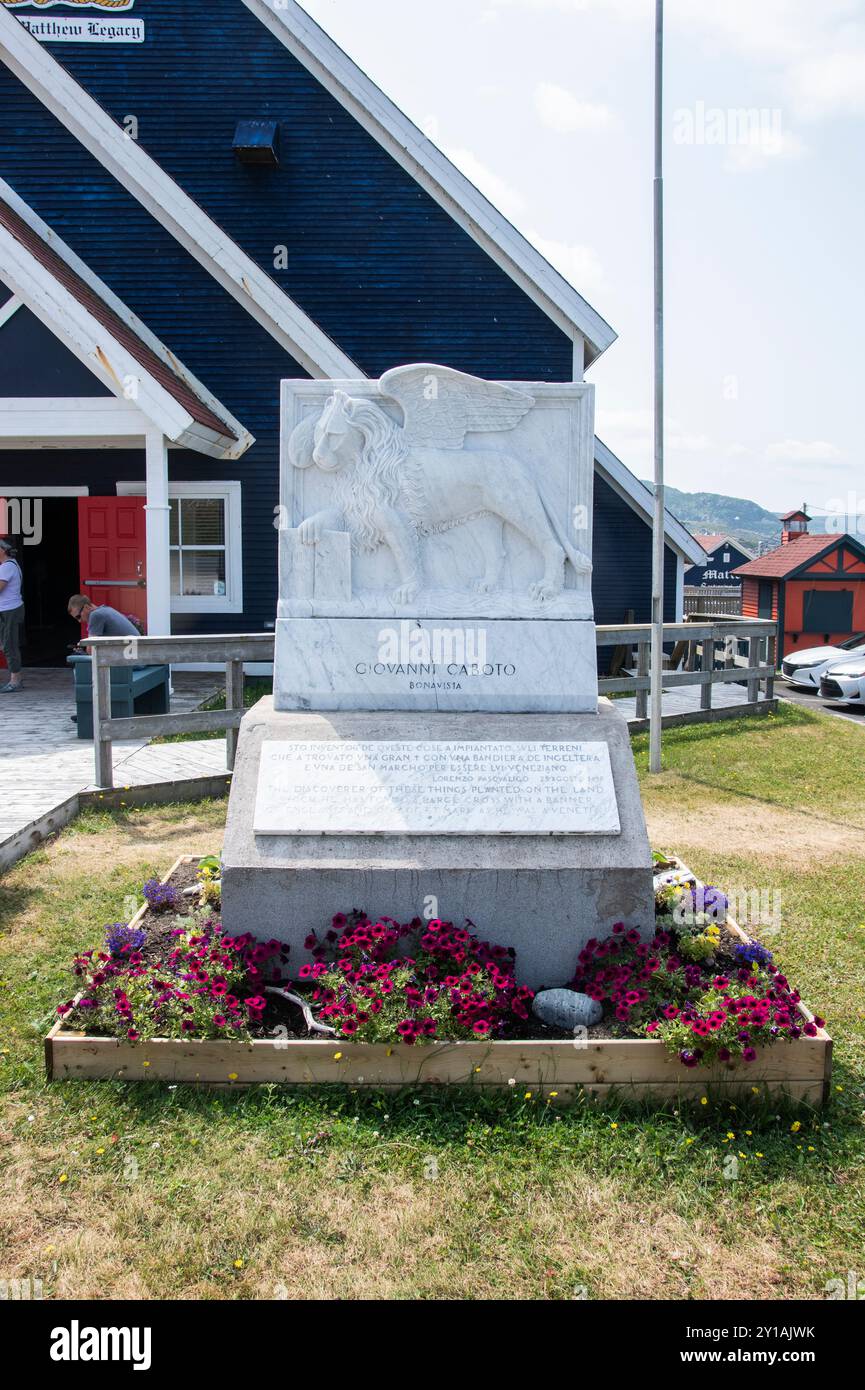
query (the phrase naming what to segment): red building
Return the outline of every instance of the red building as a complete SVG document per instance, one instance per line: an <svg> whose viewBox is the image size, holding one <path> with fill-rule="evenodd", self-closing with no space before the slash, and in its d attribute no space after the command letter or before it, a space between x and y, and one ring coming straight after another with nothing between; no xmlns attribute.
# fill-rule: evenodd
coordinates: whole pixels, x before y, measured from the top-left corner
<svg viewBox="0 0 865 1390"><path fill-rule="evenodd" d="M779 625L779 659L795 650L826 644L836 645L865 630L865 547L851 535L812 535L808 530L809 517L803 507L784 515L781 546L737 568L733 573L743 579L742 616L775 619Z"/></svg>

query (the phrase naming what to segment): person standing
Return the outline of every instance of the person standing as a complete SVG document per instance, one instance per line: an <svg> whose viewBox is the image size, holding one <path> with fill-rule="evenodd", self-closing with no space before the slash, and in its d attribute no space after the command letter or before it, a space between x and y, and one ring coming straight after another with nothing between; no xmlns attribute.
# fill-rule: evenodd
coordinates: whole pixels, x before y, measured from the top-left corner
<svg viewBox="0 0 865 1390"><path fill-rule="evenodd" d="M0 539L0 648L3 652L9 673L9 681L0 687L0 693L16 693L22 689L21 637L25 612L22 596L22 574L13 545L7 539Z"/></svg>

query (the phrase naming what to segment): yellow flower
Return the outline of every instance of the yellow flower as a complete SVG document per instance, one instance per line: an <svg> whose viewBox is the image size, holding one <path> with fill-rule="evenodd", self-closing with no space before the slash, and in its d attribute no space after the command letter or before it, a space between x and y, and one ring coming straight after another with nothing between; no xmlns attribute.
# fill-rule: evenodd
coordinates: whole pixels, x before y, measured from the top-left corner
<svg viewBox="0 0 865 1390"><path fill-rule="evenodd" d="M728 1130L727 1134L727 1138L730 1140L734 1140L736 1136L734 1132Z"/></svg>
<svg viewBox="0 0 865 1390"><path fill-rule="evenodd" d="M146 1060L145 1059L142 1063L142 1067L146 1068L150 1066L150 1061Z"/></svg>
<svg viewBox="0 0 865 1390"><path fill-rule="evenodd" d="M234 1268L239 1269L243 1268L244 1262L242 1258L239 1258L234 1260Z"/></svg>
<svg viewBox="0 0 865 1390"><path fill-rule="evenodd" d="M808 1152L813 1152L815 1151L815 1147L810 1145L808 1147Z"/></svg>
<svg viewBox="0 0 865 1390"><path fill-rule="evenodd" d="M97 1156L98 1155L102 1155L106 1152L105 1151L104 1147L99 1147L96 1151Z"/></svg>
<svg viewBox="0 0 865 1390"><path fill-rule="evenodd" d="M341 1051L336 1051L333 1055L335 1061L340 1061L343 1055Z"/></svg>
<svg viewBox="0 0 865 1390"><path fill-rule="evenodd" d="M559 1092L554 1090L549 1093L550 1098L554 1098L558 1096Z"/></svg>
<svg viewBox="0 0 865 1390"><path fill-rule="evenodd" d="M796 1133L800 1130L801 1126L801 1122L799 1120L795 1120L791 1125L791 1132Z"/></svg>
<svg viewBox="0 0 865 1390"><path fill-rule="evenodd" d="M68 1182L68 1176L66 1173L62 1173L59 1177L59 1182L62 1184Z"/></svg>
<svg viewBox="0 0 865 1390"><path fill-rule="evenodd" d="M755 1156L758 1158L763 1158L764 1154L757 1150Z"/></svg>
<svg viewBox="0 0 865 1390"><path fill-rule="evenodd" d="M686 1140L686 1144L691 1144L695 1142L695 1141L694 1137L688 1137Z"/></svg>
<svg viewBox="0 0 865 1390"><path fill-rule="evenodd" d="M836 1085L835 1089L837 1093L838 1092L843 1092L844 1087L840 1085Z"/></svg>
<svg viewBox="0 0 865 1390"><path fill-rule="evenodd" d="M759 1094L759 1088L755 1086L751 1086L751 1090L753 1094Z"/></svg>
<svg viewBox="0 0 865 1390"><path fill-rule="evenodd" d="M616 1122L612 1122L610 1126L611 1130L613 1130L614 1131L618 1129L618 1125Z"/></svg>
<svg viewBox="0 0 865 1390"><path fill-rule="evenodd" d="M751 1137L753 1132L749 1129L745 1131L746 1136Z"/></svg>
<svg viewBox="0 0 865 1390"><path fill-rule="evenodd" d="M238 1073L230 1073L227 1078L231 1081L238 1080Z"/></svg>
<svg viewBox="0 0 865 1390"><path fill-rule="evenodd" d="M532 1098L533 1093L531 1091L527 1091L524 1096L524 1100L525 1098L527 1100Z"/></svg>
<svg viewBox="0 0 865 1390"><path fill-rule="evenodd" d="M700 1102L703 1106L708 1104L708 1100L706 1096L702 1096Z"/></svg>

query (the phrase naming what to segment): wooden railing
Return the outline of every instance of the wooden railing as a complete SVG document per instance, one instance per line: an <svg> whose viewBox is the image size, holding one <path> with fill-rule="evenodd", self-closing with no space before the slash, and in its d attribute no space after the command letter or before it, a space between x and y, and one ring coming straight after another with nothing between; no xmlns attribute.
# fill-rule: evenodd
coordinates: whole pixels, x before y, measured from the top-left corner
<svg viewBox="0 0 865 1390"><path fill-rule="evenodd" d="M664 625L665 645L673 644L663 673L663 686L667 689L691 685L700 686L700 712L712 712L712 690L715 685L732 682L747 683L747 701L737 708L744 715L758 707L762 686L765 700L773 699L777 652L777 627L773 621L738 617L706 619L695 616L688 622ZM636 697L636 719L647 719L648 710L651 630L650 623L624 626L597 626L598 647L624 648L635 653L629 666L634 675L619 675L598 681L600 694L633 693Z"/></svg>
<svg viewBox="0 0 865 1390"><path fill-rule="evenodd" d="M124 739L153 738L180 733L201 733L225 730L227 739L227 768L233 769L239 727L244 711L244 663L272 663L274 650L274 633L248 635L178 636L130 638L122 637L85 639L84 645L91 650L93 662L93 729L96 785L102 788L113 788L112 742ZM222 710L197 710L180 713L111 718L110 671L114 666L199 664L225 666L226 709Z"/></svg>
<svg viewBox="0 0 865 1390"><path fill-rule="evenodd" d="M717 615L741 616L742 587L709 586L701 588L690 588L686 586L684 590L684 613L686 618L693 616L705 616L711 618Z"/></svg>
<svg viewBox="0 0 865 1390"><path fill-rule="evenodd" d="M274 633L85 639L93 660L93 719L96 786L107 789L113 788L112 745L114 741L226 730L227 768L233 769L239 728L244 711L244 663L272 663L274 654ZM701 692L700 711L712 710L712 687L719 682L748 682L748 700L739 707L746 714L757 705L761 684L767 699L772 699L776 648L776 625L770 621L738 618L664 625L665 644L673 644L672 663L681 669L664 670L664 687L699 684ZM110 712L110 671L116 666L212 664L225 667L226 709L113 718ZM637 720L646 718L648 705L651 625L597 626L597 647L618 648L633 658L634 675L603 679L598 682L600 694L635 693ZM747 647L747 657L740 652L743 641Z"/></svg>

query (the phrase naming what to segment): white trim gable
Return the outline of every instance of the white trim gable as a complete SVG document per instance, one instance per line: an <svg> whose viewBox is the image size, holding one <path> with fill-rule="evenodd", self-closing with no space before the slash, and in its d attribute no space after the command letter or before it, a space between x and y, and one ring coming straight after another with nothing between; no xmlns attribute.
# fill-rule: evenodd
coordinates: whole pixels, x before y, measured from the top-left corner
<svg viewBox="0 0 865 1390"><path fill-rule="evenodd" d="M23 301L16 295L12 294L8 300L0 306L0 329L4 326L23 305Z"/></svg>
<svg viewBox="0 0 865 1390"><path fill-rule="evenodd" d="M617 339L613 329L515 227L491 203L338 46L294 0L242 0L247 7L378 142L409 173L569 337L579 332L585 340L585 366L589 364Z"/></svg>
<svg viewBox="0 0 865 1390"><path fill-rule="evenodd" d="M651 491L635 476L601 440L595 437L595 464L604 479L647 523L651 527L653 523L653 499ZM685 526L667 509L665 515L665 543L679 555L693 564L705 560L705 552Z"/></svg>
<svg viewBox="0 0 865 1390"><path fill-rule="evenodd" d="M239 441L228 434L221 435L195 419L144 367L127 347L119 342L61 282L55 278L42 262L4 226L0 225L0 262L3 266L4 281L40 321L59 337L123 406L131 406L147 428L155 427L172 443L218 457L233 457L245 451L252 438L244 431ZM98 398L92 405L105 403Z"/></svg>
<svg viewBox="0 0 865 1390"><path fill-rule="evenodd" d="M0 58L9 69L145 209L267 330L300 365L314 377L356 378L365 375L339 347L207 214L106 112L12 13L0 5Z"/></svg>
<svg viewBox="0 0 865 1390"><path fill-rule="evenodd" d="M202 403L223 419L236 436L238 442L237 453L243 452L254 442L254 438L245 428L207 388L92 270L24 200L5 180L0 177L0 197L83 282L88 285L106 306L185 384L190 388ZM0 310L0 325L3 321L4 305Z"/></svg>

